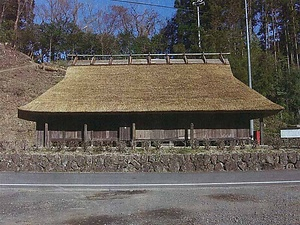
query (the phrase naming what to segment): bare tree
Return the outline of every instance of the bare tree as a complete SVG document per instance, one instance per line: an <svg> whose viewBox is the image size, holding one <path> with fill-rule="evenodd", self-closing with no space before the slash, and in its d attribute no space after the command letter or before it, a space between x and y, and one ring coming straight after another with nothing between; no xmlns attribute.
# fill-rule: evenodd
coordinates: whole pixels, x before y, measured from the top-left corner
<svg viewBox="0 0 300 225"><path fill-rule="evenodd" d="M99 34L111 34L126 33L126 32L134 34L137 37L144 36L148 37L153 35L156 31L157 25L160 24L159 16L156 12L152 11L146 10L142 12L137 11L134 7L130 8L126 8L122 6L114 5L110 7L107 11L101 10L95 10L93 6L87 3L84 8L84 15L86 15L83 20L84 23L82 27L88 28L95 32Z"/></svg>
<svg viewBox="0 0 300 225"><path fill-rule="evenodd" d="M137 37L145 36L147 37L151 36L155 33L157 24L161 23L160 22L159 20L159 16L156 12L152 11L146 10L142 12L138 12L133 6L131 9L125 8L121 6L112 6L110 12L107 16L111 19L109 20L114 23L119 28L119 32L129 32L133 34Z"/></svg>
<svg viewBox="0 0 300 225"><path fill-rule="evenodd" d="M14 25L14 30L16 33L18 29L21 21L22 18L23 20L23 22L32 22L33 18L32 14L33 12L34 4L34 0L17 0L17 8L15 20Z"/></svg>
<svg viewBox="0 0 300 225"><path fill-rule="evenodd" d="M17 4L16 7L15 18L13 30L15 35L14 38L13 42L13 46L16 47L16 43L18 38L18 31L20 27L21 21L23 24L21 25L25 26L26 23L30 23L33 22L33 16L34 0L17 0L16 3Z"/></svg>
<svg viewBox="0 0 300 225"><path fill-rule="evenodd" d="M17 32L20 19L21 15L23 12L25 7L26 1L27 0L18 0L17 3L17 8L16 17L14 25L14 29L15 33Z"/></svg>
<svg viewBox="0 0 300 225"><path fill-rule="evenodd" d="M37 10L37 15L40 17L41 21L48 22L46 23L58 22L62 22L67 23L72 22L76 25L78 23L79 13L80 10L83 6L84 5L77 0L46 0L46 2L40 6L38 12Z"/></svg>
<svg viewBox="0 0 300 225"><path fill-rule="evenodd" d="M131 15L133 19L133 23L135 31L136 32L138 37L144 36L148 37L154 34L155 32L156 25L159 23L159 17L157 13L153 11L150 11L146 10L140 14L133 8L131 11Z"/></svg>

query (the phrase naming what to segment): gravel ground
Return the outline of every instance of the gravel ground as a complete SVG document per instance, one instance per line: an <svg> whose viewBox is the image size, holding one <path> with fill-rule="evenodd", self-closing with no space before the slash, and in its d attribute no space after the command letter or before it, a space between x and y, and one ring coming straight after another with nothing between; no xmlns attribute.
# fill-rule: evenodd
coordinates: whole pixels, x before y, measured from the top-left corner
<svg viewBox="0 0 300 225"><path fill-rule="evenodd" d="M79 189L48 188L28 189L16 189L2 188L0 194L0 224L36 224L87 225L100 224L113 225L180 224L188 225L217 224L300 224L300 185L274 185L274 186L242 187L177 189L124 190L102 190L91 189L87 190Z"/></svg>

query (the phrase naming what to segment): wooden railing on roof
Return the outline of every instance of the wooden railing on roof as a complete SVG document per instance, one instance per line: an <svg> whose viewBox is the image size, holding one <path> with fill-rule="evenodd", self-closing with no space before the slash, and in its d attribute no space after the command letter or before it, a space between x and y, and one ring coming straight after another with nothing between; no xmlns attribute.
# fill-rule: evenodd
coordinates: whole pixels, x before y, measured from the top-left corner
<svg viewBox="0 0 300 225"><path fill-rule="evenodd" d="M200 63L204 64L208 63L217 64L228 64L229 62L226 56L230 55L230 53L195 53L157 54L152 54L140 54L106 55L96 55L74 54L69 54L68 56L71 65L75 66L76 65L124 65L151 64L191 64Z"/></svg>

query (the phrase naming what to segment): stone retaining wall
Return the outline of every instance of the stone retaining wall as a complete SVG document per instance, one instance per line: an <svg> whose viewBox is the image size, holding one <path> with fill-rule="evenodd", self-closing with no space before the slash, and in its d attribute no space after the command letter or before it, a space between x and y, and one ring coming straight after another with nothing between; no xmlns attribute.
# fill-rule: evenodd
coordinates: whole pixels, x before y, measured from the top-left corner
<svg viewBox="0 0 300 225"><path fill-rule="evenodd" d="M294 151L292 152L264 153L244 153L222 154L164 154L160 155L156 154L139 154L129 155L109 154L87 155L68 153L61 154L47 153L4 153L0 154L0 171L21 171L44 172L201 172L224 171L248 171L271 170L300 169L300 151Z"/></svg>

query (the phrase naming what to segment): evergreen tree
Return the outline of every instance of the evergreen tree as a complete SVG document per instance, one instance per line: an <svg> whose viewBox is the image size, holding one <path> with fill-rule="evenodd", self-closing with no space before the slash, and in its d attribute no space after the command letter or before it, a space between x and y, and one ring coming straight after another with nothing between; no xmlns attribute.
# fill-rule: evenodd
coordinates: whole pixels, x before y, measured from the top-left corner
<svg viewBox="0 0 300 225"><path fill-rule="evenodd" d="M286 107L285 116L286 122L291 123L299 123L300 111L299 96L300 52L299 48L300 42L300 3L296 0L248 0L248 8L250 20L250 27L252 58L253 84L254 89L261 93L272 100ZM167 45L162 51L169 52L231 52L230 60L232 69L235 76L247 84L248 82L245 16L245 10L244 1L226 0L216 0L212 1L206 0L205 6L201 6L201 27L202 49L197 48L197 23L196 10L192 3L196 0L175 0L175 6L178 10L174 17L169 20L167 24L160 32L161 41Z"/></svg>
<svg viewBox="0 0 300 225"><path fill-rule="evenodd" d="M23 39L28 38L21 36L27 34L26 30L32 28L33 24L34 16L33 10L34 12L35 0L4 0L0 2L0 42L8 42L15 47L23 49L20 43L23 43Z"/></svg>

